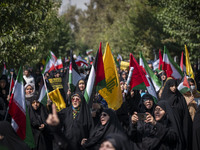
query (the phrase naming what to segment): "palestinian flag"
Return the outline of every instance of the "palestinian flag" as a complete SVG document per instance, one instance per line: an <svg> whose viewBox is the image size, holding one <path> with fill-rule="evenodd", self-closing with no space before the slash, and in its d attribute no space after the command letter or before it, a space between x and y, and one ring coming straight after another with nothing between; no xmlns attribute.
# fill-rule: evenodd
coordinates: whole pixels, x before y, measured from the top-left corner
<svg viewBox="0 0 200 150"><path fill-rule="evenodd" d="M58 69L62 69L63 67L63 65L61 57L59 57L56 62L55 64L55 68Z"/></svg>
<svg viewBox="0 0 200 150"><path fill-rule="evenodd" d="M133 67L134 68L132 73L132 77L130 83L130 89L140 90L141 89L146 90L146 86L149 86L149 84L146 78L144 73L140 67L138 63L135 59L131 53L130 54L130 63L129 68Z"/></svg>
<svg viewBox="0 0 200 150"><path fill-rule="evenodd" d="M21 68L21 66L18 73L18 74L13 90L9 103L9 110L8 112L12 118L12 125L16 132L22 140L23 140L28 144L30 148L34 148L35 147L34 143L34 139L32 133L32 131L30 121L29 114L26 107L24 90L23 77L23 72Z"/></svg>
<svg viewBox="0 0 200 150"><path fill-rule="evenodd" d="M48 92L45 80L44 81L44 76L42 73L42 78L40 82L39 93L39 97L38 101L44 105L45 107L47 104L47 92Z"/></svg>
<svg viewBox="0 0 200 150"><path fill-rule="evenodd" d="M175 79L179 79L183 77L183 74L181 70L178 65L174 62L169 53L166 47L164 46L163 62L162 70L164 70L166 72L167 76L167 77L171 77Z"/></svg>
<svg viewBox="0 0 200 150"><path fill-rule="evenodd" d="M190 91L190 87L186 76L185 75L182 81L178 86L177 89L183 94L188 93L186 92Z"/></svg>
<svg viewBox="0 0 200 150"><path fill-rule="evenodd" d="M151 80L154 87L156 91L160 91L159 90L161 87L161 82L151 69L151 67L150 69L146 61L141 52L140 53L140 65L146 72L150 80Z"/></svg>
<svg viewBox="0 0 200 150"><path fill-rule="evenodd" d="M101 44L100 42L99 50L96 55L95 60L95 61L92 66L88 80L86 88L84 95L85 98L88 104L89 100L90 102L90 98L92 94L94 86L95 88L96 86L96 91L98 92L99 90L104 88L105 86L106 88L105 74L104 69L103 58Z"/></svg>
<svg viewBox="0 0 200 150"><path fill-rule="evenodd" d="M79 74L78 68L73 57L73 53L74 52L70 51L70 59L69 74L69 81L68 79L69 83L69 85L72 93L74 91L78 81L81 79L80 72Z"/></svg>
<svg viewBox="0 0 200 150"><path fill-rule="evenodd" d="M3 62L3 66L2 75L7 75L7 71L5 62Z"/></svg>

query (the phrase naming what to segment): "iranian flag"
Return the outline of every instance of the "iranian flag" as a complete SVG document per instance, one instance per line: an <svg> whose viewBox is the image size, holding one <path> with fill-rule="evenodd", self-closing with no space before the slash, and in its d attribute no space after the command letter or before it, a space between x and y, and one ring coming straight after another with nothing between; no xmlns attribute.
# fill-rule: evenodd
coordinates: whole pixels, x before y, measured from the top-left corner
<svg viewBox="0 0 200 150"><path fill-rule="evenodd" d="M62 69L63 67L63 65L62 61L61 56L56 60L55 67L57 69Z"/></svg>
<svg viewBox="0 0 200 150"><path fill-rule="evenodd" d="M43 68L42 74L46 73L47 72L52 72L50 71L55 70L54 61L52 57L48 56L46 62L44 69Z"/></svg>
<svg viewBox="0 0 200 150"><path fill-rule="evenodd" d="M73 53L74 52L70 51L70 58L69 73L69 81L68 79L69 83L69 87L73 93L74 89L75 91L75 87L80 79L81 79L80 72L79 74L78 68L73 57Z"/></svg>
<svg viewBox="0 0 200 150"><path fill-rule="evenodd" d="M54 64L57 62L57 58L53 52L51 50L50 52L50 56Z"/></svg>
<svg viewBox="0 0 200 150"><path fill-rule="evenodd" d="M179 91L183 94L188 93L186 92L190 91L190 87L186 76L185 75L182 81L177 88L178 88Z"/></svg>
<svg viewBox="0 0 200 150"><path fill-rule="evenodd" d="M47 104L47 94L48 92L46 84L43 73L42 76L43 77L40 82L39 93L39 97L38 101L44 105L45 107Z"/></svg>
<svg viewBox="0 0 200 150"><path fill-rule="evenodd" d="M164 70L166 72L167 76L167 77L171 77L175 79L179 79L183 77L182 71L181 70L178 65L174 62L169 53L166 47L164 46L163 62L162 70Z"/></svg>
<svg viewBox="0 0 200 150"><path fill-rule="evenodd" d="M92 95L93 89L95 86L96 88L97 93L99 90L104 88L105 86L106 88L105 74L104 69L103 58L101 44L100 42L99 51L98 50L95 58L95 61L92 66L88 80L86 88L84 95L85 99L86 99L87 103L89 103L91 95Z"/></svg>
<svg viewBox="0 0 200 150"><path fill-rule="evenodd" d="M148 65L145 59L142 54L142 52L140 52L140 65L146 72L150 80L151 80L154 87L156 91L160 91L159 90L161 87L161 83L159 79L158 78L151 69Z"/></svg>
<svg viewBox="0 0 200 150"><path fill-rule="evenodd" d="M8 112L12 118L12 125L14 129L21 139L25 141L29 146L29 147L33 148L35 146L34 143L34 139L32 133L32 132L29 115L26 107L24 90L23 81L23 71L20 66L20 68L18 74L13 90L9 103L9 110Z"/></svg>
<svg viewBox="0 0 200 150"><path fill-rule="evenodd" d="M76 60L77 61L75 61L78 66L83 66L84 65L88 66L88 65L87 61L80 56L78 56Z"/></svg>

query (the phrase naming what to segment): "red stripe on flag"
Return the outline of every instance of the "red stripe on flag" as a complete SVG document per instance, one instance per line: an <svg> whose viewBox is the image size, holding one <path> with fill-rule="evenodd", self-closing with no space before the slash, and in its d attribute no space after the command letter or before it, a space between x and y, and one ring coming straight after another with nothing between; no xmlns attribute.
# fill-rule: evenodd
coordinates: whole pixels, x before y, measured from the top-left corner
<svg viewBox="0 0 200 150"><path fill-rule="evenodd" d="M12 94L10 99L9 106L9 113L13 119L17 124L19 128L18 127L17 133L22 140L24 140L26 136L26 117L24 113L19 107L14 99L14 94Z"/></svg>
<svg viewBox="0 0 200 150"><path fill-rule="evenodd" d="M185 76L183 81L183 85L187 87L188 88L190 88L188 81L186 76Z"/></svg>

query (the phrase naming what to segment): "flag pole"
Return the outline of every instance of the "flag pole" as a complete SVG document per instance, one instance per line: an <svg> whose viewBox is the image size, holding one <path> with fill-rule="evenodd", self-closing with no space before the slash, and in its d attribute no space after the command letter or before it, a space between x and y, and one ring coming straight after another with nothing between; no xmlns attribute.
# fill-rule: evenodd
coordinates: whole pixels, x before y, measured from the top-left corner
<svg viewBox="0 0 200 150"><path fill-rule="evenodd" d="M51 100L50 99L49 97L47 88L45 79L44 78L44 74L42 74L44 84L47 95L47 101Z"/></svg>

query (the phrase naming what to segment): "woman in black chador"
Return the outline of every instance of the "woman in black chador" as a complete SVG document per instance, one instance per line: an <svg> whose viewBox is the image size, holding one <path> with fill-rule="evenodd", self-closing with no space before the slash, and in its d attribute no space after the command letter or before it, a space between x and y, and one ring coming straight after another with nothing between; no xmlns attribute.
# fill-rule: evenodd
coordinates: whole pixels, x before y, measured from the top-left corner
<svg viewBox="0 0 200 150"><path fill-rule="evenodd" d="M30 150L29 148L24 141L20 139L20 138L16 133L9 122L5 121L0 121L0 149L3 150Z"/></svg>
<svg viewBox="0 0 200 150"><path fill-rule="evenodd" d="M175 116L175 119L179 128L179 135L182 147L183 150L185 149L190 150L192 149L192 122L187 106L186 102L184 98L180 92L177 89L176 81L174 79L170 79L168 80L167 80L163 90L163 92L161 96L161 100L167 101L168 103L172 108L173 112Z"/></svg>
<svg viewBox="0 0 200 150"><path fill-rule="evenodd" d="M85 99L81 93L75 93L71 98L71 105L68 107L62 110L58 113L58 117L53 104L53 114L48 115L47 123L52 126L57 126L57 129L55 129L54 134L54 138L55 142L58 146L59 149L80 150L82 149L81 142L82 138L88 138L93 125L91 113L88 105L85 100Z"/></svg>
<svg viewBox="0 0 200 150"><path fill-rule="evenodd" d="M112 109L104 109L101 114L100 120L98 124L96 126L91 133L89 138L87 139L83 139L82 142L83 147L88 150L98 150L103 140L107 135L111 133L115 133L124 134L123 129L121 126L115 113Z"/></svg>
<svg viewBox="0 0 200 150"><path fill-rule="evenodd" d="M52 148L52 144L50 136L48 127L46 123L46 120L48 115L46 109L38 100L37 96L35 94L31 99L29 109L29 113L32 130L34 138L34 139L36 146L34 149L35 150L51 150Z"/></svg>

